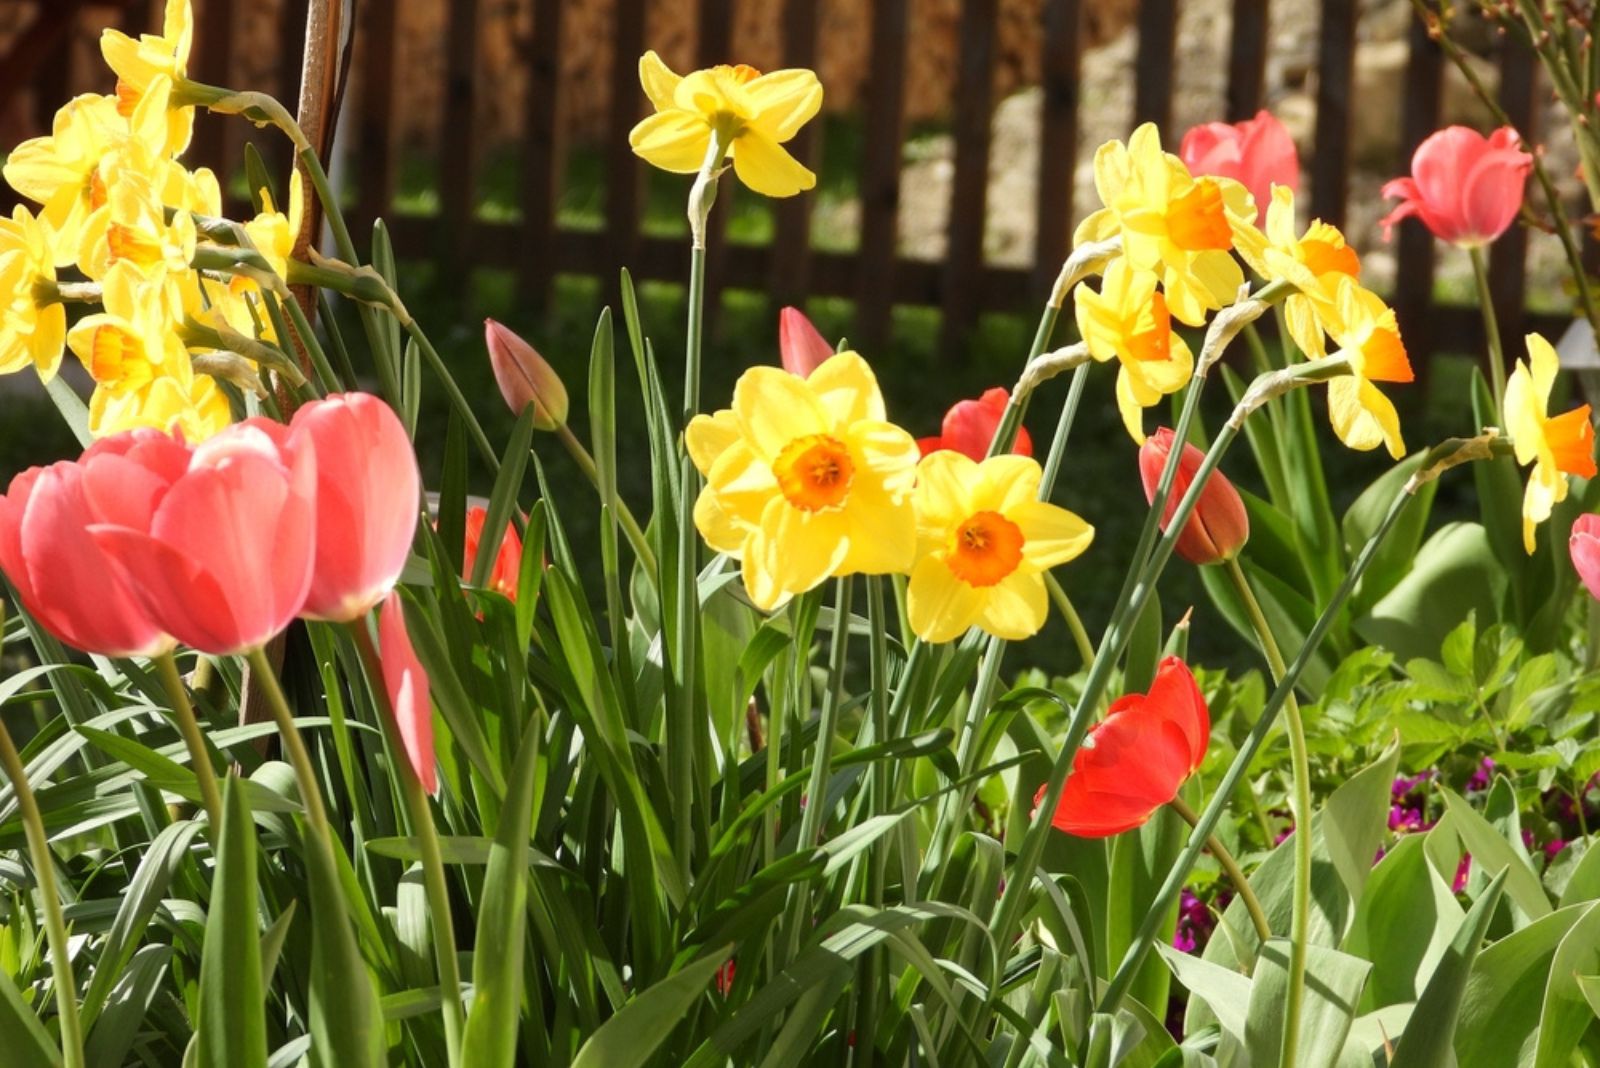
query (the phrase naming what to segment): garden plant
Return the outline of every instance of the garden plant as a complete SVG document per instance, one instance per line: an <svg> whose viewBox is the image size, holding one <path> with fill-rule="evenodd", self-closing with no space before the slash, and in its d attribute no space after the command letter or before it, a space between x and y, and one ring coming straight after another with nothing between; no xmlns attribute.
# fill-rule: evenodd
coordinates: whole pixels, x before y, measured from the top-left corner
<svg viewBox="0 0 1600 1068"><path fill-rule="evenodd" d="M1577 216L1516 130L1442 129L1420 145L1388 219L1468 249L1479 274L1485 364L1453 438L1408 442L1390 392L1415 378L1399 325L1340 231L1297 207L1297 149L1273 116L1191 129L1171 153L1148 124L1094 154L1098 208L1082 221L1013 380L952 404L939 436L919 440L894 421L894 382L787 308L729 395L701 396L706 232L722 186L801 197L816 180L783 146L819 111L824 90L812 71L720 66L679 75L648 51L638 69L651 112L630 135L639 163L682 175L690 235L684 351L656 350L625 270L618 306L599 315L582 390L497 321L483 335L501 396L467 395L398 292L395 251L380 221L362 257L318 156L284 105L267 95L191 80L189 0L168 0L161 35L102 37L113 92L65 101L49 134L10 149L3 177L28 203L0 222L0 372L37 373L83 454L19 474L0 501L6 675L0 679L0 1066L116 1068L919 1065L1066 1068L1600 1066L1600 849L1592 848L1600 742L1600 507L1590 407L1565 403L1556 347L1534 334L1506 353L1488 295L1485 248L1514 224L1531 227L1569 253L1576 316L1600 328L1577 225L1600 208L1600 103L1587 9L1492 4L1479 12L1539 56L1571 118L1590 204ZM1091 634L1072 598L1096 560L1095 519L1060 506L1084 449L1126 453L1124 505L1143 525L1108 625ZM293 176L246 161L252 217L227 219L217 177L181 162L198 108L293 142ZM1006 654L1057 614L1065 620L1079 669L1052 677ZM1073 437L1087 379L1113 370L1124 441ZM1323 419L1341 448L1386 453L1394 466L1357 493L1328 485ZM1223 673L1190 661L1190 633L1227 633L1256 666ZM1168 566L1201 568L1205 603L1162 603ZM443 391L451 408L443 441L418 441L423 391ZM574 465L593 492L552 496L546 465ZM311 205L326 215L333 254L297 242ZM1418 14L1470 77L1446 11ZM507 440L492 441L479 416L503 401L518 417ZM69 351L95 383L87 401L57 371ZM620 453L618 420L643 423L648 451ZM619 412L618 375L636 376L643 407ZM567 518L598 513L593 541L568 537ZM618 489L623 469L649 471L648 496ZM417 447L444 457L436 486L424 483ZM1465 505L1435 516L1441 482Z"/></svg>

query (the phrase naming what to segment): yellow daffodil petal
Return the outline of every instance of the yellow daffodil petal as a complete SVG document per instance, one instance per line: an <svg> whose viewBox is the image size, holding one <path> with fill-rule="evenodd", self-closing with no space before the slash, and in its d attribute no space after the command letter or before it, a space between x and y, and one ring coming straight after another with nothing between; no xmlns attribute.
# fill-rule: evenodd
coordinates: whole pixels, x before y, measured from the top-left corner
<svg viewBox="0 0 1600 1068"><path fill-rule="evenodd" d="M886 416L884 401L876 377L867 361L856 352L845 351L828 358L811 373L806 380L830 418L837 422L853 422L857 420L883 421Z"/></svg>
<svg viewBox="0 0 1600 1068"><path fill-rule="evenodd" d="M841 511L806 511L792 506L781 497L774 497L762 514L760 525L746 550L747 556L756 559L768 580L762 584L764 599L757 599L757 589L751 589L752 600L765 611L775 606L768 591L791 595L811 589L835 573L844 561L849 549L849 518Z"/></svg>
<svg viewBox="0 0 1600 1068"><path fill-rule="evenodd" d="M1094 529L1073 512L1047 502L1032 500L1018 504L1005 513L1021 530L1025 538L1023 553L1025 561L1037 570L1045 570L1067 562L1081 555L1093 541Z"/></svg>
<svg viewBox="0 0 1600 1068"><path fill-rule="evenodd" d="M797 161L779 144L755 128L748 128L735 139L732 151L733 168L741 181L755 192L772 197L787 197L814 188L816 180L815 175Z"/></svg>
<svg viewBox="0 0 1600 1068"><path fill-rule="evenodd" d="M1039 464L1031 458L1012 454L1004 454L988 458L977 466L975 484L971 496L974 511L993 511L1009 516L1013 508L1036 501L1042 474Z"/></svg>
<svg viewBox="0 0 1600 1068"><path fill-rule="evenodd" d="M696 500L694 514L695 527L708 545L717 552L735 554L741 552L754 528L750 523L726 509L724 500L719 494L703 493Z"/></svg>
<svg viewBox="0 0 1600 1068"><path fill-rule="evenodd" d="M848 510L848 551L840 566L839 573L885 574L908 572L913 565L917 546L916 518L909 495L893 495L877 484L864 481L853 489L855 508Z"/></svg>
<svg viewBox="0 0 1600 1068"><path fill-rule="evenodd" d="M1328 400L1331 423L1336 434L1345 445L1359 451L1370 450L1385 444L1393 458L1400 460L1405 454L1397 413L1391 401L1369 381L1358 375L1345 375L1329 380Z"/></svg>
<svg viewBox="0 0 1600 1068"><path fill-rule="evenodd" d="M682 78L667 67L654 50L648 50L639 59L639 75L642 87L648 98L657 111L665 111L675 107L674 99L677 88Z"/></svg>
<svg viewBox="0 0 1600 1068"><path fill-rule="evenodd" d="M783 69L758 76L744 87L747 100L752 112L751 126L775 142L782 143L792 138L804 124L819 112L823 98L823 89L815 73L807 69Z"/></svg>
<svg viewBox="0 0 1600 1068"><path fill-rule="evenodd" d="M1035 634L1042 628L1048 614L1048 600L1044 579L1038 574L1019 570L992 587L988 592L979 622L983 629L992 635L1010 641L1023 640Z"/></svg>
<svg viewBox="0 0 1600 1068"><path fill-rule="evenodd" d="M696 415L685 430L685 444L691 458L702 475L707 475L719 456L730 446L739 440L739 430L736 418L731 410L724 409L711 415Z"/></svg>
<svg viewBox="0 0 1600 1068"><path fill-rule="evenodd" d="M741 435L764 461L774 461L792 441L811 435L828 433L835 428L817 397L806 381L777 367L759 366L746 371L735 386L732 405Z"/></svg>
<svg viewBox="0 0 1600 1068"><path fill-rule="evenodd" d="M922 458L916 469L916 500L919 525L942 533L979 509L973 499L973 490L977 481L978 464L964 454L951 450L938 450Z"/></svg>
<svg viewBox="0 0 1600 1068"><path fill-rule="evenodd" d="M639 122L629 133L630 146L636 154L658 168L674 173L697 173L704 162L711 140L710 128L702 117L693 112L675 109L656 113Z"/></svg>
<svg viewBox="0 0 1600 1068"><path fill-rule="evenodd" d="M923 640L936 643L948 642L958 637L976 622L984 610L985 592L958 580L940 555L929 555L922 558L912 570L907 589L907 611L912 630Z"/></svg>
<svg viewBox="0 0 1600 1068"><path fill-rule="evenodd" d="M1135 444L1142 446L1147 438L1143 426L1143 413L1145 405L1141 404L1138 392L1138 386L1126 367L1122 367L1119 372L1115 387L1116 403L1125 427Z"/></svg>

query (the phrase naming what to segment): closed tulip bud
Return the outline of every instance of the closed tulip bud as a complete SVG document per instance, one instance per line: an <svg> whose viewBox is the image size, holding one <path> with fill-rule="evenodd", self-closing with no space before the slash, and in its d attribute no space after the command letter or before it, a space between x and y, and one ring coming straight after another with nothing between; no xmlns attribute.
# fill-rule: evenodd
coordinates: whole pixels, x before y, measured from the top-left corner
<svg viewBox="0 0 1600 1068"><path fill-rule="evenodd" d="M1249 538L1249 520L1241 496L1229 480L1218 471L1214 471L1208 480L1176 543L1176 552L1190 562L1203 565L1223 562L1236 556ZM1147 500L1152 500L1174 441L1173 431L1163 427L1156 431L1141 448L1139 457L1140 473ZM1161 526L1164 532L1204 459L1204 454L1196 447L1185 443L1167 502Z"/></svg>
<svg viewBox="0 0 1600 1068"><path fill-rule="evenodd" d="M1572 562L1580 578L1593 597L1600 598L1600 515L1584 514L1575 521L1570 534L1569 547Z"/></svg>
<svg viewBox="0 0 1600 1068"><path fill-rule="evenodd" d="M818 367L835 353L834 347L827 342L804 313L793 307L784 307L779 314L779 341L781 362L784 369L805 379Z"/></svg>
<svg viewBox="0 0 1600 1068"><path fill-rule="evenodd" d="M568 396L564 385L550 364L527 342L496 320L485 319L485 336L492 367L499 388L509 408L519 416L529 403L535 406L534 425L536 429L552 431L565 424L569 408Z"/></svg>

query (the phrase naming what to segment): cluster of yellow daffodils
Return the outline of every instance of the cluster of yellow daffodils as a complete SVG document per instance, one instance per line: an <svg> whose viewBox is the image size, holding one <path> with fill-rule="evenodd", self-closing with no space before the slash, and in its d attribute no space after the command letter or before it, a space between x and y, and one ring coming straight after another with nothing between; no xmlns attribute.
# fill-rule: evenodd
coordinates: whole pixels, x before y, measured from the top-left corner
<svg viewBox="0 0 1600 1068"><path fill-rule="evenodd" d="M1352 449L1369 450L1384 444L1396 459L1405 454L1395 407L1374 383L1407 383L1414 377L1391 309L1359 283L1360 261L1338 228L1318 220L1297 234L1293 191L1274 185L1262 230L1256 226L1256 204L1244 186L1230 178L1193 175L1179 157L1163 151L1155 127L1146 123L1125 144L1114 141L1101 146L1095 157L1095 184L1104 206L1083 221L1074 239L1080 244L1118 239L1121 252L1107 264L1098 291L1082 285L1073 292L1078 328L1093 359L1120 362L1116 402L1133 440L1144 443L1143 411L1188 385L1195 361L1171 322L1202 326L1208 314L1238 301L1245 279L1240 260L1266 283L1282 286L1287 333L1307 358L1344 357L1351 372L1329 380L1329 418L1338 437Z"/></svg>
<svg viewBox="0 0 1600 1068"><path fill-rule="evenodd" d="M99 436L138 426L179 427L191 441L209 437L234 418L228 396L211 377L196 370L190 349L216 349L219 335L274 341L256 282L241 277L206 273L192 267L199 242L195 218L221 216L222 204L218 181L206 168L188 169L179 160L190 139L194 109L173 99L185 82L193 21L189 0L167 0L162 33L134 39L112 29L102 35L102 54L117 78L114 94L77 96L57 111L50 134L23 142L10 153L2 170L6 182L38 208L18 207L10 220L0 220L0 374L33 366L46 382L55 375L66 347L80 359L96 383L89 407L90 431ZM287 215L271 206L241 230L278 275L283 277L300 219L300 189L295 182ZM74 299L98 299L102 307L67 330L62 287L75 288Z"/></svg>
<svg viewBox="0 0 1600 1068"><path fill-rule="evenodd" d="M886 420L883 397L869 364L855 352L840 352L803 377L770 366L747 370L735 386L732 408L694 418L686 434L690 455L707 482L694 507L695 525L710 547L740 561L749 599L762 610L772 610L831 577L858 574L910 574L907 603L912 629L926 641L947 642L974 625L1011 640L1038 632L1048 611L1043 570L1081 555L1092 538L1092 529L1072 512L1038 500L1040 468L1032 459L1003 455L979 463L944 449L921 459L913 436Z"/></svg>

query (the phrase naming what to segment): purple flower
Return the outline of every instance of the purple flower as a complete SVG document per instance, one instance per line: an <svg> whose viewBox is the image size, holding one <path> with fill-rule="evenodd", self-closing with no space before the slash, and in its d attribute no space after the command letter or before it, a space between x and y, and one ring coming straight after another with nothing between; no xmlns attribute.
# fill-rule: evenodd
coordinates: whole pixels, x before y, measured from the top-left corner
<svg viewBox="0 0 1600 1068"><path fill-rule="evenodd" d="M1432 769L1428 769L1414 776L1397 776L1392 785L1392 797L1398 800L1416 791L1435 777L1437 773Z"/></svg>
<svg viewBox="0 0 1600 1068"><path fill-rule="evenodd" d="M1471 853L1464 853L1460 860L1452 884L1452 891L1459 894L1464 890L1471 867Z"/></svg>
<svg viewBox="0 0 1600 1068"><path fill-rule="evenodd" d="M1185 953L1195 953L1207 943L1215 925L1214 918L1206 903L1186 887L1181 892L1177 926L1173 939L1174 947ZM1225 906L1225 897L1219 896L1217 906L1219 910Z"/></svg>
<svg viewBox="0 0 1600 1068"><path fill-rule="evenodd" d="M1489 789L1492 774L1496 765L1491 757L1485 756L1466 784L1467 792L1480 792Z"/></svg>

